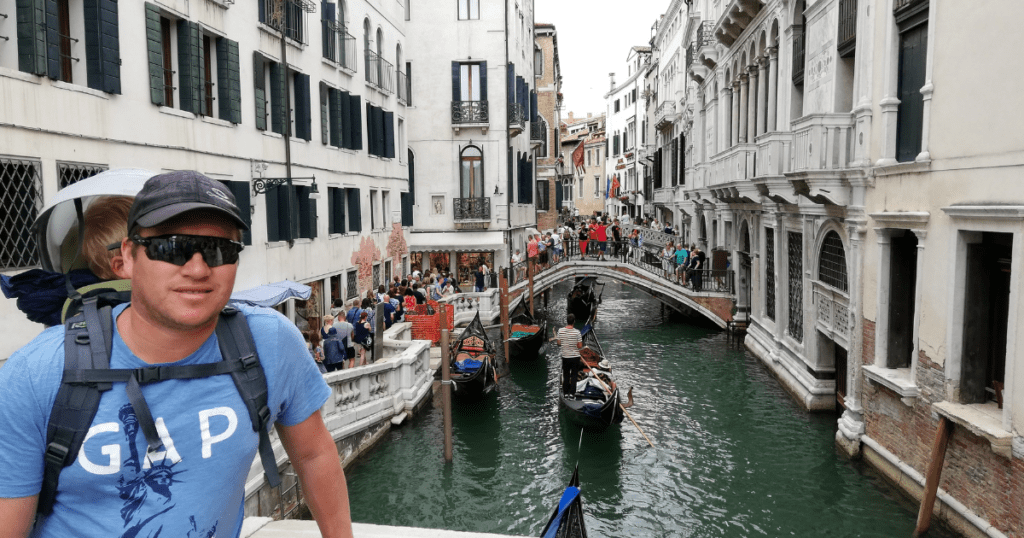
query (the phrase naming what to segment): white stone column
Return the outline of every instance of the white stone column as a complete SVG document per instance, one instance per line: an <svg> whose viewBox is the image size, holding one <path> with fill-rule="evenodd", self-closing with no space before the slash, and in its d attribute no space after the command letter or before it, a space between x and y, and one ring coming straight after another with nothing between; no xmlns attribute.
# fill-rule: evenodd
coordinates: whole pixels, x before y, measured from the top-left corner
<svg viewBox="0 0 1024 538"><path fill-rule="evenodd" d="M747 122L747 143L753 143L756 135L757 112L758 69L756 64L748 67L748 85Z"/></svg>
<svg viewBox="0 0 1024 538"><path fill-rule="evenodd" d="M767 131L773 132L778 130L777 120L778 110L778 46L773 46L768 49L769 61L768 96L768 106Z"/></svg>
<svg viewBox="0 0 1024 538"><path fill-rule="evenodd" d="M927 234L927 230L912 230L917 237L918 243L914 305L913 336L912 355L910 359L911 367L911 380L916 381L917 366L919 361L920 347L919 337L922 312L922 291L925 274L925 241Z"/></svg>
<svg viewBox="0 0 1024 538"><path fill-rule="evenodd" d="M766 133L767 99L767 86L768 84L767 71L768 62L767 57L763 57L758 60L759 73L758 80L759 84L757 98L757 129L756 134L759 135Z"/></svg>
<svg viewBox="0 0 1024 538"><path fill-rule="evenodd" d="M738 107L738 129L737 144L743 144L747 142L748 109L749 107L749 76L745 73L740 76L740 81L739 85L740 95Z"/></svg>
<svg viewBox="0 0 1024 538"><path fill-rule="evenodd" d="M849 281L851 285L850 302L850 314L857 320L850 324L850 348L847 360L847 375L848 383L845 400L846 408L838 422L838 430L836 434L836 441L850 457L855 456L860 453L860 438L865 432L865 427L860 396L863 376L861 356L863 356L862 315L858 291L861 282L860 273L863 262L863 248L865 231L862 226L851 226L849 232L851 248Z"/></svg>
<svg viewBox="0 0 1024 538"><path fill-rule="evenodd" d="M730 114L731 123L730 140L729 147L735 146L739 142L740 122L740 103L742 99L740 92L740 83L738 79L732 82L731 103L731 116Z"/></svg>

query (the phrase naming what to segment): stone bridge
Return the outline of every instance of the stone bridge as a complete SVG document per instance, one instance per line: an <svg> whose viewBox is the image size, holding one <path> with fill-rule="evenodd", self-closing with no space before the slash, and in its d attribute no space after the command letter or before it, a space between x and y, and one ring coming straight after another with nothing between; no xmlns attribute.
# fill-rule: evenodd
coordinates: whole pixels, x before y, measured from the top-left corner
<svg viewBox="0 0 1024 538"><path fill-rule="evenodd" d="M535 274L533 280L534 294L538 297L556 284L580 277L594 276L604 283L623 283L648 294L681 313L699 316L725 329L733 319L733 311L735 304L733 271L704 271L702 277L703 285L699 292L663 277L660 265L646 262L639 258L621 259L614 261L579 260L575 259L544 267ZM528 300L529 290L529 279L525 275L528 269L524 264L513 269L515 284L510 286L510 309L522 300Z"/></svg>

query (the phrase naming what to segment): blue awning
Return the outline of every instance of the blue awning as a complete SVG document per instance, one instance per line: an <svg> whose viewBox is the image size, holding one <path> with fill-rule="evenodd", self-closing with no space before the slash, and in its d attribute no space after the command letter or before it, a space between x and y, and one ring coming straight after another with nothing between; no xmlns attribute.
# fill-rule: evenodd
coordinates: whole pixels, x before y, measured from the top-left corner
<svg viewBox="0 0 1024 538"><path fill-rule="evenodd" d="M237 302L260 306L273 307L293 298L304 300L309 298L312 290L309 286L287 280L234 292L230 298L230 302Z"/></svg>

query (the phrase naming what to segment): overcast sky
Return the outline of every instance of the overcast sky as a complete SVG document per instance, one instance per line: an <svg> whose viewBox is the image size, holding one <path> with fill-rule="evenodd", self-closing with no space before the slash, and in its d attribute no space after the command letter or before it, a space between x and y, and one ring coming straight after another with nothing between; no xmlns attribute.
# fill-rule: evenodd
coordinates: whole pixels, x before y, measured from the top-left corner
<svg viewBox="0 0 1024 538"><path fill-rule="evenodd" d="M608 74L615 71L617 83L626 79L626 58L632 46L649 44L653 24L669 5L672 0L535 0L535 23L554 23L557 33L560 66L563 79L562 89L565 105L562 116L565 120L570 110L581 118L587 111L598 115L606 110L603 95L611 89Z"/></svg>

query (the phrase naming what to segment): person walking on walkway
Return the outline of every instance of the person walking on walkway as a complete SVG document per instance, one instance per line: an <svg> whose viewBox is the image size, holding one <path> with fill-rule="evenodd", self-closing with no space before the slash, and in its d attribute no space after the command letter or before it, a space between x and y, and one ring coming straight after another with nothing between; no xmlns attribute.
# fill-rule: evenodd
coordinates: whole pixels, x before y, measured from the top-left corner
<svg viewBox="0 0 1024 538"><path fill-rule="evenodd" d="M595 238L597 241L597 252L599 261L605 261L605 253L607 249L607 225L602 221L594 223L594 230Z"/></svg>
<svg viewBox="0 0 1024 538"><path fill-rule="evenodd" d="M582 367L582 361L580 351L583 347L581 332L574 328L575 316L570 312L567 316L567 325L559 330L553 339L560 347L560 353L562 360L562 390L563 394L570 396L575 394L578 374Z"/></svg>
<svg viewBox="0 0 1024 538"><path fill-rule="evenodd" d="M589 231L587 226L581 225L578 234L580 254L580 260L586 259L587 248L589 240Z"/></svg>

